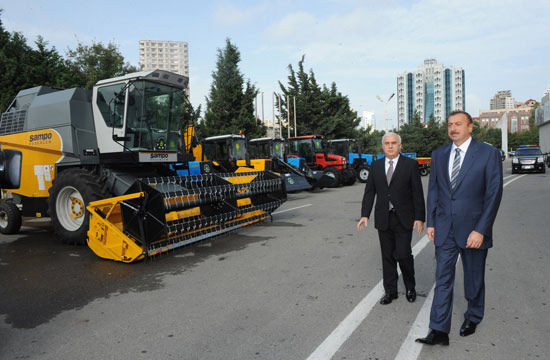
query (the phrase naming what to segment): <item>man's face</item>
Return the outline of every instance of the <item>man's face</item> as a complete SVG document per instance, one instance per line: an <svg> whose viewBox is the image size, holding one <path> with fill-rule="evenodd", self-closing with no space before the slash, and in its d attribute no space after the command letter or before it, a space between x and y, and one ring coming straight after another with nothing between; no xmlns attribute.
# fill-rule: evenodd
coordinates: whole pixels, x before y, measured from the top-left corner
<svg viewBox="0 0 550 360"><path fill-rule="evenodd" d="M471 134L473 130L473 124L469 122L467 116L463 114L456 114L448 118L448 134L451 140L458 146L465 142Z"/></svg>
<svg viewBox="0 0 550 360"><path fill-rule="evenodd" d="M399 140L397 136L395 135L389 135L384 138L383 142L382 149L385 155L390 159L397 157L401 148L401 144L399 144Z"/></svg>

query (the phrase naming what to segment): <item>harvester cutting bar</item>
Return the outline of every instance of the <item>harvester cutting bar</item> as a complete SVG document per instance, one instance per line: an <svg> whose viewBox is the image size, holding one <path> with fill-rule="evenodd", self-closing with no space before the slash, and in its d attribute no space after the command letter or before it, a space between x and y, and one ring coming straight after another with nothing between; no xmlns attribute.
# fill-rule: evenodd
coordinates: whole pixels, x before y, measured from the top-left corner
<svg viewBox="0 0 550 360"><path fill-rule="evenodd" d="M280 190L281 182L279 179L267 178L264 172L251 172L249 173L240 173L235 177L235 173L181 177L145 178L141 180L161 192L164 198L164 206L167 211L182 210L188 209L197 206L209 204L232 199L243 199L251 196L269 193ZM231 179L234 181L243 181L240 183L229 183L220 185L216 180L220 178ZM250 178L255 180L252 182L243 182ZM179 188L179 190L172 190L175 188Z"/></svg>
<svg viewBox="0 0 550 360"><path fill-rule="evenodd" d="M140 179L133 184L126 195L91 203L88 207L90 214L90 230L88 234L88 245L98 256L119 261L130 262L154 255L264 220L287 199L284 183L280 177L272 172L261 172L218 174L211 174L183 177L160 177Z"/></svg>

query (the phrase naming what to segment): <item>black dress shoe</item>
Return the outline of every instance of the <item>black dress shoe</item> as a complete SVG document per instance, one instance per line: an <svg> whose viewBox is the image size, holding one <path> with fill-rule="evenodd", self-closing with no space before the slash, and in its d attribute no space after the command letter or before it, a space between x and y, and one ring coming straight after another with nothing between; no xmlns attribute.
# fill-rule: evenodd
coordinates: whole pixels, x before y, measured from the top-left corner
<svg viewBox="0 0 550 360"><path fill-rule="evenodd" d="M408 301L409 302L413 303L416 299L416 293L415 289L411 289L406 291L406 298Z"/></svg>
<svg viewBox="0 0 550 360"><path fill-rule="evenodd" d="M468 336L474 333L475 333L476 327L477 327L477 323L474 322L466 319L463 323L460 329L460 336L464 336L462 337Z"/></svg>
<svg viewBox="0 0 550 360"><path fill-rule="evenodd" d="M424 344L429 345L435 345L439 344L447 346L449 345L449 338L447 333L435 330L430 330L429 334L424 338L418 338L414 341Z"/></svg>
<svg viewBox="0 0 550 360"><path fill-rule="evenodd" d="M398 296L399 295L395 294L386 293L382 298L380 301L380 304L385 305L389 304L394 300L398 298Z"/></svg>

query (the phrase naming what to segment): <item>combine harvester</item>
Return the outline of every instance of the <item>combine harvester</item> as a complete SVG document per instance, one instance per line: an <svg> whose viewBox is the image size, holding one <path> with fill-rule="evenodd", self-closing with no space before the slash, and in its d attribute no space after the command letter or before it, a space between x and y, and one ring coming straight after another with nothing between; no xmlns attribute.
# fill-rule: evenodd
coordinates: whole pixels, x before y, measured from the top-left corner
<svg viewBox="0 0 550 360"><path fill-rule="evenodd" d="M78 88L62 90L42 86L20 91L0 120L0 185L3 199L0 203L0 232L7 234L18 233L23 216L41 217L49 216L56 236L64 243L86 244L100 257L125 262L132 262L264 220L286 200L286 189L280 177L268 171L233 173L212 173L180 177L169 165L179 163L187 164L194 160L192 144L181 144L180 129L189 129L179 124L188 78L171 72L156 70L135 73L98 82L91 91Z"/></svg>

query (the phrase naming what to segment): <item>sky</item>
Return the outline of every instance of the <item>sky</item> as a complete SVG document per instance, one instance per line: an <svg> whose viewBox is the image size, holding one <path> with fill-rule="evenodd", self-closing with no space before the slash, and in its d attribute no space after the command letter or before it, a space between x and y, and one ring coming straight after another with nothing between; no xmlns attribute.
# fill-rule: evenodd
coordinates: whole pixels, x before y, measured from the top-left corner
<svg viewBox="0 0 550 360"><path fill-rule="evenodd" d="M435 58L440 64L463 68L465 72L466 111L476 117L480 110L489 109L489 102L498 90L511 90L516 101L525 101L531 98L539 101L550 84L550 0L537 0L526 3L515 0L434 0L403 1L391 0L358 0L198 1L123 1L0 0L1 18L5 30L22 32L31 44L39 34L63 55L69 48L74 49L79 41L85 44L114 42L128 63L139 66L139 40L167 40L188 42L191 103L195 106L202 104L203 112L215 69L218 49L224 48L227 37L241 52L240 70L264 95L264 118L272 119L272 93L280 91L279 81L286 85L290 64L295 68L305 54L305 70L313 69L318 83L329 86L334 81L340 92L348 97L351 105L360 115L365 111L375 112L378 129L385 128L383 119L390 118L390 128L396 125L396 98L385 104L378 100L377 96L385 100L396 91L398 74L416 70L427 58Z"/></svg>

